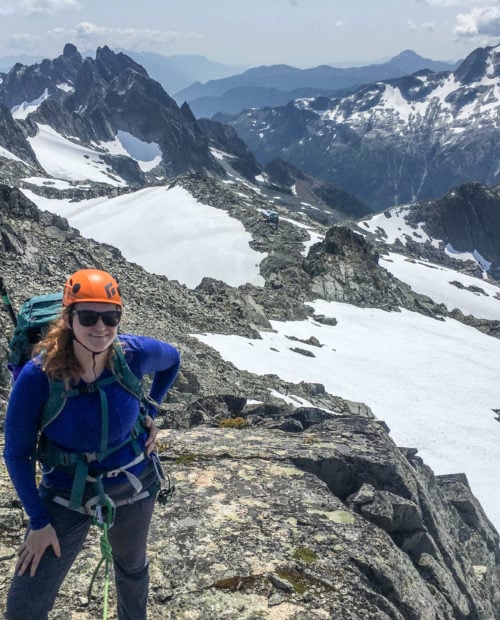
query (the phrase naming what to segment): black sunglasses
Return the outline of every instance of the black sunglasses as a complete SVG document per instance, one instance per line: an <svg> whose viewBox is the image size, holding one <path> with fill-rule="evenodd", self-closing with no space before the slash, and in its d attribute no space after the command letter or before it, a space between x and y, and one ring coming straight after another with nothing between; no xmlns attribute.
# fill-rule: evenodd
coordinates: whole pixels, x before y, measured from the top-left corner
<svg viewBox="0 0 500 620"><path fill-rule="evenodd" d="M77 315L80 325L84 327L90 327L96 324L100 317L104 324L109 327L115 327L120 323L121 317L121 310L116 310L100 312L92 310L77 310L72 313Z"/></svg>

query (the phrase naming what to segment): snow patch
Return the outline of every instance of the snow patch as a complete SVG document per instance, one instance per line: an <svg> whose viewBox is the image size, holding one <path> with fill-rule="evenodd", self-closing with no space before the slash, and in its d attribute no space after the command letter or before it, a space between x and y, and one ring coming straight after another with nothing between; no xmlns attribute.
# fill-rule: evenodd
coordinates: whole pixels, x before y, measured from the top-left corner
<svg viewBox="0 0 500 620"><path fill-rule="evenodd" d="M286 381L297 383L301 381L321 382L328 392L353 401L367 403L379 419L386 421L397 445L417 447L421 456L436 474L465 472L474 492L497 529L500 525L500 494L492 493L490 489L500 488L500 455L498 449L498 423L492 410L500 404L500 340L492 338L454 320L439 321L403 309L398 313L318 300L312 304L317 313L338 318L337 326L320 325L311 320L291 322L272 321L273 332L261 332L261 339L249 340L245 337L215 334L196 335L199 340L219 351L222 357L240 369L261 375L274 374ZM322 344L321 348L303 345L314 353L314 357L305 357L291 351L289 335L305 340L313 336Z"/></svg>
<svg viewBox="0 0 500 620"><path fill-rule="evenodd" d="M114 186L126 186L125 180L116 177L101 158L101 154L87 147L75 143L58 133L48 125L38 124L38 133L33 137L28 139L35 153L38 160L47 173L54 177L70 181L76 181L85 180L103 183Z"/></svg>
<svg viewBox="0 0 500 620"><path fill-rule="evenodd" d="M167 276L193 288L197 286L205 276L224 281L233 287L249 283L260 286L265 283L259 271L259 264L268 254L253 251L249 245L251 236L239 221L230 217L225 211L200 203L184 189L177 186L169 189L162 187L147 188L136 192L108 199L102 198L73 202L42 197L28 190L23 190L24 194L40 208L63 216L85 236L101 243L107 243L119 248L126 259L142 266L149 272Z"/></svg>
<svg viewBox="0 0 500 620"><path fill-rule="evenodd" d="M438 266L423 260L410 260L405 256L391 252L386 256L380 257L380 265L399 279L409 284L414 291L428 296L436 302L445 304L448 310L459 309L466 315L470 314L478 318L500 320L500 288L492 284L442 266ZM459 288L451 282L457 282L465 288ZM475 290L479 287L483 292ZM432 276L428 275L432 270Z"/></svg>
<svg viewBox="0 0 500 620"><path fill-rule="evenodd" d="M148 172L162 162L162 154L159 144L154 142L148 143L140 139L128 132L118 130L115 140L97 144L111 154L124 155L136 160L143 171Z"/></svg>
<svg viewBox="0 0 500 620"><path fill-rule="evenodd" d="M27 118L28 114L37 110L41 103L49 98L48 89L45 89L42 95L36 99L30 102L24 102L11 108L11 112L13 117L18 120Z"/></svg>

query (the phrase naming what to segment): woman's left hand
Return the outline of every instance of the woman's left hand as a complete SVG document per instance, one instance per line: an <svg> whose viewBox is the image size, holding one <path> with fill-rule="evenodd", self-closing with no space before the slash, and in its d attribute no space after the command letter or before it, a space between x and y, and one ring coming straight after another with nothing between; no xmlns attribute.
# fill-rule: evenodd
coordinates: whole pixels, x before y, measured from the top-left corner
<svg viewBox="0 0 500 620"><path fill-rule="evenodd" d="M147 457L155 448L155 442L156 436L158 432L158 427L154 424L154 420L148 414L144 419L144 424L145 428L149 429L149 433L145 443L145 452Z"/></svg>

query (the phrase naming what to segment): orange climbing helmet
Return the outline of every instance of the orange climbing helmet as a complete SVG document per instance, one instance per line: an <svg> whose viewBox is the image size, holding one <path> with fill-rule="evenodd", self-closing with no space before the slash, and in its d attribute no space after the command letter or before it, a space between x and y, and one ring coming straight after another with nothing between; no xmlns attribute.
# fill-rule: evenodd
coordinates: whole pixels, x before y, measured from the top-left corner
<svg viewBox="0 0 500 620"><path fill-rule="evenodd" d="M83 302L93 302L108 303L122 306L122 301L118 284L116 280L107 272L94 269L84 269L76 272L67 279L64 289L62 302L65 307L69 306L74 303Z"/></svg>

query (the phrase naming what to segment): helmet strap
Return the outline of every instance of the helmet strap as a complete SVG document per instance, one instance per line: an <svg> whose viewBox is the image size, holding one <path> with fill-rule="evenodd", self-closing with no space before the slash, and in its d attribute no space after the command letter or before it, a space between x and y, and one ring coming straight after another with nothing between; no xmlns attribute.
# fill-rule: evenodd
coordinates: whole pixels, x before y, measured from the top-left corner
<svg viewBox="0 0 500 620"><path fill-rule="evenodd" d="M91 349L88 347L77 338L72 328L70 328L71 339L77 342L85 349L91 353L92 353L94 364L95 367L95 356L99 355L106 352L108 348L108 347L102 351L100 351L96 352Z"/></svg>

